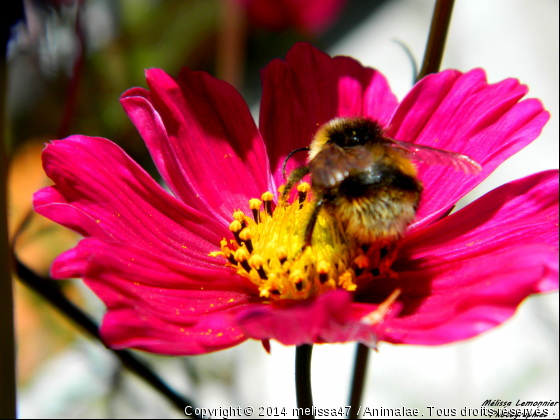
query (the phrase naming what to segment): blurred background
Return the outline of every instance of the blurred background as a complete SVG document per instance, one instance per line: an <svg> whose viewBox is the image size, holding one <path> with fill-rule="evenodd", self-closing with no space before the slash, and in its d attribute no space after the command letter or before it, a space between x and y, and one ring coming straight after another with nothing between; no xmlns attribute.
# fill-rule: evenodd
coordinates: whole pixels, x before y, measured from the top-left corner
<svg viewBox="0 0 560 420"><path fill-rule="evenodd" d="M133 86L145 86L144 68L158 67L175 76L183 65L229 81L240 91L257 117L261 90L259 72L272 58L282 58L294 43L305 39L331 55L348 55L382 71L401 100L413 84L413 67L403 43L420 66L435 2L431 0L49 0L23 0L25 18L12 27L8 50L8 80L7 103L9 146L12 157L9 180L9 225L12 235L31 212L31 196L38 188L51 184L41 169L40 154L45 142L75 134L106 137L118 144L157 179L158 175L141 138L117 101L122 92ZM427 406L446 408L479 407L485 399L559 400L559 308L557 293L527 298L511 321L471 341L439 347L398 346L382 343L370 358L362 405L381 407L416 407L428 417ZM90 340L29 289L15 281L19 417L33 417L146 417L176 418L184 416L141 380L124 370L115 357L100 344ZM553 116L538 140L507 162L461 202L461 206L504 183L535 172L558 167L559 109L559 3L555 0L456 0L443 67L466 71L479 66L486 69L490 83L514 76L530 87L529 97L539 97ZM259 406L295 407L294 349L273 342L271 356L264 352L260 342L251 341L229 350L204 356L170 358L139 353L170 385L196 402L200 407ZM314 400L316 407L346 406L356 345L315 345L312 369ZM21 260L38 273L46 274L54 257L77 243L79 236L35 214L18 238L16 250ZM59 283L66 295L100 321L105 307L79 280Z"/></svg>

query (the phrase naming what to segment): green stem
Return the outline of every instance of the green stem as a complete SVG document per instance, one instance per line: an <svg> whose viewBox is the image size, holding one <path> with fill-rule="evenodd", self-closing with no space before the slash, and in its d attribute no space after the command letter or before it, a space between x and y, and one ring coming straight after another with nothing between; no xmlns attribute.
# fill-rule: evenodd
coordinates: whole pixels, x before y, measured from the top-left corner
<svg viewBox="0 0 560 420"><path fill-rule="evenodd" d="M438 72L440 68L444 51L452 14L454 4L454 0L437 0L435 7L425 54L422 67L418 76L417 81L429 74Z"/></svg>
<svg viewBox="0 0 560 420"><path fill-rule="evenodd" d="M98 327L92 319L80 309L67 299L60 289L55 286L50 278L43 277L36 274L15 257L15 270L20 281L43 297L64 315L78 325L93 337L103 343L99 333ZM124 366L144 380L165 397L176 407L183 413L186 406L197 407L192 402L178 395L161 380L148 366L129 351L125 350L113 350L109 349L122 363Z"/></svg>
<svg viewBox="0 0 560 420"><path fill-rule="evenodd" d="M361 343L358 343L356 351L352 385L349 404L351 408L348 417L350 419L354 419L358 417L358 410L360 406L364 383L365 375L369 353L369 348Z"/></svg>
<svg viewBox="0 0 560 420"><path fill-rule="evenodd" d="M301 419L314 419L312 412L313 403L311 385L311 362L313 345L301 345L296 348L296 369L295 373L296 385L296 391L297 405L299 413L298 417Z"/></svg>

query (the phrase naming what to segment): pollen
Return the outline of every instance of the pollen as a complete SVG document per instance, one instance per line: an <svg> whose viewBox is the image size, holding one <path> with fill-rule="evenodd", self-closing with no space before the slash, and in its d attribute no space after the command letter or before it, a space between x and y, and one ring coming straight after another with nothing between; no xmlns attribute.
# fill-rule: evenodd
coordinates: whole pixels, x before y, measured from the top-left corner
<svg viewBox="0 0 560 420"><path fill-rule="evenodd" d="M273 209L274 194L266 191L259 199L255 198L248 201L253 217L248 217L241 211L234 211L229 229L236 240L229 241L224 238L220 244L220 251L210 252L209 256L226 259L225 264L230 267L257 287L261 297L272 301L282 299L303 300L338 288L353 292L363 283L375 279L370 273L377 272L381 275L391 272L389 268L396 253L393 249L388 253L386 243L371 244L366 248L350 238L345 237L343 227L328 212L320 211L313 230L311 245L304 246L305 231L313 212L312 190L308 183L302 183L297 187L298 195L292 203L281 202Z"/></svg>

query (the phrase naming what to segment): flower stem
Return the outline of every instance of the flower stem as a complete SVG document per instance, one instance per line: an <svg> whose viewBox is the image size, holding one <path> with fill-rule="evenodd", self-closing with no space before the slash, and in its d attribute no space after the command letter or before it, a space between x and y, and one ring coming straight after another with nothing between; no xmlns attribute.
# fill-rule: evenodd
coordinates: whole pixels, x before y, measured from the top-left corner
<svg viewBox="0 0 560 420"><path fill-rule="evenodd" d="M454 4L454 0L437 0L435 7L425 54L421 70L418 76L417 80L421 79L427 75L433 73L438 72L440 68L445 47L447 35L451 19Z"/></svg>
<svg viewBox="0 0 560 420"><path fill-rule="evenodd" d="M32 271L15 257L15 271L20 281L40 295L60 311L64 315L78 325L93 337L102 342L99 332L98 327L91 318L71 302L53 283L52 279L40 276ZM178 395L153 372L148 366L129 351L125 350L114 350L108 349L116 355L124 366L144 380L165 397L176 407L182 412L184 411L186 406L197 407L192 402Z"/></svg>
<svg viewBox="0 0 560 420"><path fill-rule="evenodd" d="M313 403L311 385L311 362L313 345L301 345L296 348L296 369L295 373L296 381L296 391L297 405L298 409L304 409L299 415L299 419L314 419L312 412Z"/></svg>
<svg viewBox="0 0 560 420"><path fill-rule="evenodd" d="M5 137L6 131L5 119L6 67L5 57L6 53L5 45L8 40L7 34L3 33L0 41L3 45L0 51L0 174L0 297L0 376L1 380L0 389L0 418L16 418L16 390L15 367L14 325L13 302L13 293L12 286L10 248L8 234L7 194L8 156L7 142Z"/></svg>
<svg viewBox="0 0 560 420"><path fill-rule="evenodd" d="M78 55L73 66L72 75L71 79L67 88L65 106L64 111L57 138L60 139L67 137L69 134L72 122L73 121L76 109L76 101L82 73L85 61L85 48L86 48L83 28L81 24L82 14L83 0L77 1L76 10L76 14L75 33L78 39L79 45Z"/></svg>
<svg viewBox="0 0 560 420"><path fill-rule="evenodd" d="M358 343L356 352L352 385L349 404L351 408L348 417L350 419L358 418L358 409L360 406L363 389L365 375L369 353L369 348L361 343Z"/></svg>
<svg viewBox="0 0 560 420"><path fill-rule="evenodd" d="M232 0L223 0L220 5L222 18L221 27L217 35L217 45L216 68L217 77L229 83L239 91L243 82L244 63L246 43L246 24L244 11L240 2Z"/></svg>

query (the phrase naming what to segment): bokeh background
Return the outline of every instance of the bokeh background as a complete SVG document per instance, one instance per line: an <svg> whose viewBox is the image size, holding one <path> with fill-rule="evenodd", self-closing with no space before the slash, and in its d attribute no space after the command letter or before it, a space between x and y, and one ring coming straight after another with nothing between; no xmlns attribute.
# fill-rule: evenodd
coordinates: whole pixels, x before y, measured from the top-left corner
<svg viewBox="0 0 560 420"><path fill-rule="evenodd" d="M106 137L117 143L154 176L158 175L139 135L117 101L121 93L132 86L145 86L144 68L158 67L175 76L183 65L225 79L238 88L257 117L261 90L259 72L272 58L283 57L295 41L305 40L332 55L348 55L382 71L401 100L413 84L413 66L404 44L420 66L434 5L431 0L24 0L25 19L14 26L8 46L8 87L7 102L9 146L12 157L10 169L10 232L14 235L31 211L31 194L49 183L41 168L40 154L45 142L75 134ZM487 399L517 400L526 399L559 401L559 316L558 293L527 298L511 321L471 341L438 347L398 346L382 343L370 358L362 404L374 407L417 407L428 418L428 406L447 408L479 407ZM115 357L100 344L89 339L30 290L15 281L19 417L146 417L176 418L184 416L139 379L124 370ZM530 86L529 96L540 98L553 116L538 140L509 160L460 203L460 207L501 184L545 169L558 168L559 108L559 3L555 0L456 0L443 66L466 71L476 67L485 68L492 83L513 76ZM170 358L139 353L169 384L202 407L255 406L295 407L294 349L274 342L269 356L259 342L249 341L235 348L204 356ZM315 345L312 368L314 400L316 407L339 407L347 404L355 345ZM37 273L47 274L53 258L79 241L79 236L34 214L15 243L18 256ZM77 279L59 283L65 294L100 321L104 305Z"/></svg>

